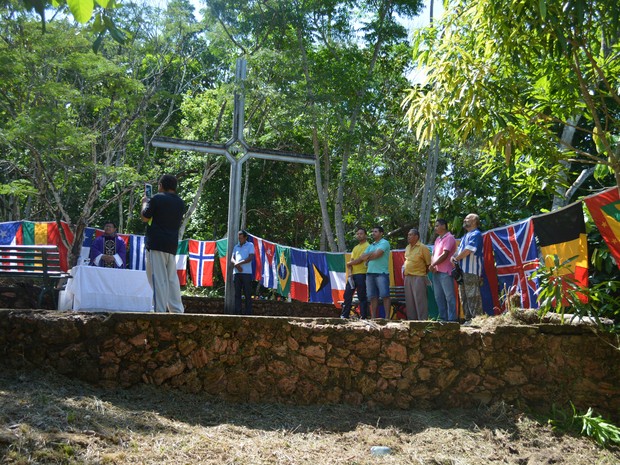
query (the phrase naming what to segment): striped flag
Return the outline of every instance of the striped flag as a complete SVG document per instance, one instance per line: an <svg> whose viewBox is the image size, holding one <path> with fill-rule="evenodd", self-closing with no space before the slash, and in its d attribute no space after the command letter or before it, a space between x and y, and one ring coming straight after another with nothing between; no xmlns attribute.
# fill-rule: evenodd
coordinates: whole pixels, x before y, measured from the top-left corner
<svg viewBox="0 0 620 465"><path fill-rule="evenodd" d="M188 248L188 240L179 241L177 250L176 259L176 267L180 285L184 287L187 283L187 270Z"/></svg>
<svg viewBox="0 0 620 465"><path fill-rule="evenodd" d="M332 300L335 306L339 308L340 306L339 302L344 301L344 293L346 285L346 261L345 254L339 253L326 253L325 255L329 272L330 284L332 296Z"/></svg>
<svg viewBox="0 0 620 465"><path fill-rule="evenodd" d="M68 271L68 252L67 248L64 244L56 222L38 222L22 221L22 227L23 245L55 245L58 247L60 259L60 266L63 271ZM72 244L74 237L67 223L61 222L62 229L68 242Z"/></svg>
<svg viewBox="0 0 620 465"><path fill-rule="evenodd" d="M295 249L291 248L290 250L291 276L290 290L292 298L299 301L306 302L308 301L308 275L307 254L306 250Z"/></svg>
<svg viewBox="0 0 620 465"><path fill-rule="evenodd" d="M213 273L216 245L216 241L205 241L189 240L189 251L190 273L193 284L198 287L213 286Z"/></svg>
<svg viewBox="0 0 620 465"><path fill-rule="evenodd" d="M252 261L253 279L260 282L262 277L263 268L262 265L263 243L263 239L253 236L249 235L248 239L253 243L254 247L254 260Z"/></svg>
<svg viewBox="0 0 620 465"><path fill-rule="evenodd" d="M308 281L309 287L310 302L325 303L332 303L332 293L329 270L325 252L311 252L309 251L307 255L309 277Z"/></svg>
<svg viewBox="0 0 620 465"><path fill-rule="evenodd" d="M225 238L216 241L216 245L217 253L219 257L219 261L222 274L225 283L227 278L226 274L227 268L227 252L228 240Z"/></svg>
<svg viewBox="0 0 620 465"><path fill-rule="evenodd" d="M261 286L272 289L277 289L278 285L278 281L276 278L276 245L266 240L262 240L262 252L261 256L262 268Z"/></svg>
<svg viewBox="0 0 620 465"><path fill-rule="evenodd" d="M129 253L130 257L129 264L129 268L135 270L146 270L145 261L145 236L139 235L131 235L129 242Z"/></svg>
<svg viewBox="0 0 620 465"><path fill-rule="evenodd" d="M392 250L390 256L390 268L391 272L390 277L390 286L404 286L404 279L403 275L402 270L405 260L405 250L401 249L396 250Z"/></svg>
<svg viewBox="0 0 620 465"><path fill-rule="evenodd" d="M569 264L569 270L562 272L584 287L588 287L588 260L586 232L582 206L582 201L573 204L550 213L533 217L534 231L538 239L538 244L548 267L553 266L552 255L557 255L561 263L575 256L577 258Z"/></svg>

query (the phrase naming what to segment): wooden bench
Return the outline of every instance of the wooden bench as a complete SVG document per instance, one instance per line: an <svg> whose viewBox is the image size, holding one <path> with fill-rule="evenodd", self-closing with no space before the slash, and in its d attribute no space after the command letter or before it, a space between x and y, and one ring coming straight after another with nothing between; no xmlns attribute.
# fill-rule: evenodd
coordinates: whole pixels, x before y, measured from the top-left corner
<svg viewBox="0 0 620 465"><path fill-rule="evenodd" d="M0 277L19 279L37 280L42 282L42 287L37 302L39 307L41 307L45 294L50 293L54 299L54 290L61 279L69 278L70 274L61 269L60 255L57 246L51 245L0 245Z"/></svg>
<svg viewBox="0 0 620 465"><path fill-rule="evenodd" d="M388 318L393 320L400 319L407 319L404 286L391 286L390 289L391 307ZM360 318L359 300L356 293L352 300L351 309L353 319L354 318ZM343 300L338 303L342 306ZM379 304L382 304L381 298Z"/></svg>

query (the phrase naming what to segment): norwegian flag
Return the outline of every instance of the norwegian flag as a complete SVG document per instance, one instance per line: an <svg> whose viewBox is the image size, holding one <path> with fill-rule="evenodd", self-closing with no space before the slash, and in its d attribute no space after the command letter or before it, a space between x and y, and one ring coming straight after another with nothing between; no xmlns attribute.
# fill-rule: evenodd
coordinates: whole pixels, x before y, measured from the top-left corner
<svg viewBox="0 0 620 465"><path fill-rule="evenodd" d="M216 245L215 241L201 241L189 239L189 246L190 275L193 282L196 287L213 286L213 271Z"/></svg>
<svg viewBox="0 0 620 465"><path fill-rule="evenodd" d="M485 233L485 239L491 242L495 260L495 265L500 288L512 289L513 285L521 295L521 304L523 308L537 308L537 302L535 293L537 289L537 282L529 276L539 267L539 261L534 236L534 229L531 219L526 220L503 228L494 229Z"/></svg>

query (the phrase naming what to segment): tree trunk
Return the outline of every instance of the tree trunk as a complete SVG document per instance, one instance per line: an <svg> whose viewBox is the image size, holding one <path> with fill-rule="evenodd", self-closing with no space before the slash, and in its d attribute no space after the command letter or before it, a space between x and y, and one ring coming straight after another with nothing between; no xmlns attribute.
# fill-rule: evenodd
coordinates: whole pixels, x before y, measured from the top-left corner
<svg viewBox="0 0 620 465"><path fill-rule="evenodd" d="M558 148L561 152L565 151L567 147L571 146L575 131L575 127L579 121L580 116L578 116L573 119L570 119L564 127L561 138L561 141ZM566 187L561 185L556 187L556 192L555 192L552 204L552 210L556 210L567 205L569 200L566 196ZM560 163L562 167L561 177L565 183L568 182L568 172L571 166L570 162L562 160ZM584 182L582 180L579 185Z"/></svg>

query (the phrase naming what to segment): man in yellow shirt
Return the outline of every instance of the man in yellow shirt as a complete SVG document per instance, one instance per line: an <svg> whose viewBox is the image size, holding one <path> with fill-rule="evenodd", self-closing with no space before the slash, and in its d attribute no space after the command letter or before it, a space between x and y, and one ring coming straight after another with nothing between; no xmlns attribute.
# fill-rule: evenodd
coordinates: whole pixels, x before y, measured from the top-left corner
<svg viewBox="0 0 620 465"><path fill-rule="evenodd" d="M431 254L429 248L425 245L419 242L419 234L418 230L414 228L409 231L407 239L409 244L405 249L404 278L404 284L407 318L409 320L428 320L427 280L427 275L431 260Z"/></svg>
<svg viewBox="0 0 620 465"><path fill-rule="evenodd" d="M351 260L347 263L347 267L349 278L346 285L342 309L341 318L345 319L349 318L353 295L357 291L360 308L360 315L362 319L368 319L368 304L366 288L366 280L367 266L365 261L359 258L366 250L369 245L367 238L367 231L363 228L358 228L356 232L356 237L358 244L353 249L351 256Z"/></svg>

